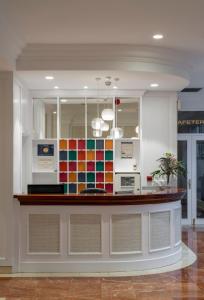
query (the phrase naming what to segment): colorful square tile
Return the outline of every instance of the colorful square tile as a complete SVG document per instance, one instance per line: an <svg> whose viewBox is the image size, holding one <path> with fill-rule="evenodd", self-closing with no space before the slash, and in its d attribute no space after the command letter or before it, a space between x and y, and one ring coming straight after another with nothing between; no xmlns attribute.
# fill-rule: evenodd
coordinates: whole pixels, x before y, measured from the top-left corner
<svg viewBox="0 0 204 300"><path fill-rule="evenodd" d="M82 172L78 173L78 182L86 182L86 173Z"/></svg>
<svg viewBox="0 0 204 300"><path fill-rule="evenodd" d="M97 161L96 164L96 171L104 171L104 162L100 161Z"/></svg>
<svg viewBox="0 0 204 300"><path fill-rule="evenodd" d="M105 173L105 182L113 182L113 173L109 172L111 173Z"/></svg>
<svg viewBox="0 0 204 300"><path fill-rule="evenodd" d="M105 152L105 160L113 160L113 151L108 150L106 151Z"/></svg>
<svg viewBox="0 0 204 300"><path fill-rule="evenodd" d="M85 140L78 140L78 149L80 149L81 150L86 148L86 145Z"/></svg>
<svg viewBox="0 0 204 300"><path fill-rule="evenodd" d="M93 173L89 172L88 174L87 172L87 182L95 182L95 173Z"/></svg>
<svg viewBox="0 0 204 300"><path fill-rule="evenodd" d="M95 160L95 151L87 151L87 160L91 160L91 161Z"/></svg>
<svg viewBox="0 0 204 300"><path fill-rule="evenodd" d="M85 160L86 158L86 152L84 151L78 151L78 160Z"/></svg>
<svg viewBox="0 0 204 300"><path fill-rule="evenodd" d="M92 183L88 183L87 186L87 188L95 188L95 184Z"/></svg>
<svg viewBox="0 0 204 300"><path fill-rule="evenodd" d="M113 184L105 184L105 189L107 193L113 193Z"/></svg>
<svg viewBox="0 0 204 300"><path fill-rule="evenodd" d="M86 189L86 184L82 183L78 184L78 192L79 194L82 190Z"/></svg>
<svg viewBox="0 0 204 300"><path fill-rule="evenodd" d="M68 165L69 171L76 171L77 170L77 166L76 162L69 162Z"/></svg>
<svg viewBox="0 0 204 300"><path fill-rule="evenodd" d="M114 149L113 148L113 140L105 140L105 149L110 150Z"/></svg>
<svg viewBox="0 0 204 300"><path fill-rule="evenodd" d="M76 149L77 143L77 141L73 139L70 139L68 142L68 147L71 151L71 149Z"/></svg>
<svg viewBox="0 0 204 300"><path fill-rule="evenodd" d="M70 195L72 193L77 193L77 185L72 183L70 184L69 185L69 191Z"/></svg>
<svg viewBox="0 0 204 300"><path fill-rule="evenodd" d="M61 172L66 172L67 170L67 162L63 161L62 160L59 164L59 168Z"/></svg>
<svg viewBox="0 0 204 300"><path fill-rule="evenodd" d="M65 139L59 141L59 146L60 150L64 150L62 149L66 150L67 148L67 140L63 140Z"/></svg>
<svg viewBox="0 0 204 300"><path fill-rule="evenodd" d="M72 172L71 171L68 175L68 179L70 179L67 181L72 182L76 182L77 180L77 178L76 173Z"/></svg>
<svg viewBox="0 0 204 300"><path fill-rule="evenodd" d="M77 158L77 157L76 153L77 155L76 151L71 151L73 150L69 151L69 160L71 161L72 160L76 160Z"/></svg>
<svg viewBox="0 0 204 300"><path fill-rule="evenodd" d="M96 186L96 188L103 189L104 189L104 184L100 183L97 183Z"/></svg>
<svg viewBox="0 0 204 300"><path fill-rule="evenodd" d="M105 171L113 171L113 162L109 161L105 162Z"/></svg>
<svg viewBox="0 0 204 300"><path fill-rule="evenodd" d="M104 160L104 151L96 151L96 160Z"/></svg>
<svg viewBox="0 0 204 300"><path fill-rule="evenodd" d="M60 160L63 161L63 160L66 161L67 159L67 151L60 151Z"/></svg>
<svg viewBox="0 0 204 300"><path fill-rule="evenodd" d="M104 182L104 173L100 172L101 173L96 173L96 182Z"/></svg>
<svg viewBox="0 0 204 300"><path fill-rule="evenodd" d="M68 185L66 184L64 184L64 194L67 194L68 192Z"/></svg>
<svg viewBox="0 0 204 300"><path fill-rule="evenodd" d="M61 183L67 182L67 173L60 173L59 180Z"/></svg>
<svg viewBox="0 0 204 300"><path fill-rule="evenodd" d="M87 140L87 149L91 149L89 150L94 149L95 149L95 140Z"/></svg>
<svg viewBox="0 0 204 300"><path fill-rule="evenodd" d="M95 171L95 162L91 161L89 162L87 162L87 171Z"/></svg>
<svg viewBox="0 0 204 300"><path fill-rule="evenodd" d="M104 140L96 140L96 149L104 149Z"/></svg>
<svg viewBox="0 0 204 300"><path fill-rule="evenodd" d="M84 162L78 162L78 171L86 171L86 163Z"/></svg>

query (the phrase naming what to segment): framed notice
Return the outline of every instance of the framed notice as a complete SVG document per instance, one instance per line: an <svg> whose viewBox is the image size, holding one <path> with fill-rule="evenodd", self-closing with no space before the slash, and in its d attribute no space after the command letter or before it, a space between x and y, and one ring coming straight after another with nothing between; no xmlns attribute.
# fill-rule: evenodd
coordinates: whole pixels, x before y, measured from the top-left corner
<svg viewBox="0 0 204 300"><path fill-rule="evenodd" d="M37 155L40 156L54 156L54 144L38 144L37 147Z"/></svg>
<svg viewBox="0 0 204 300"><path fill-rule="evenodd" d="M121 159L132 159L134 155L134 146L132 141L121 141Z"/></svg>
<svg viewBox="0 0 204 300"><path fill-rule="evenodd" d="M55 168L55 162L54 157L51 157L42 156L38 157L37 163L37 167L38 171L53 171Z"/></svg>

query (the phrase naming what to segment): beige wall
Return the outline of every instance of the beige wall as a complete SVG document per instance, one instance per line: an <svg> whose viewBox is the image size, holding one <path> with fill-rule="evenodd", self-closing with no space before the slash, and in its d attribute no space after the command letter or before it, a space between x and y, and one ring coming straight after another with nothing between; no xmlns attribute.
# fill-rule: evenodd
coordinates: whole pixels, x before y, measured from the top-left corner
<svg viewBox="0 0 204 300"><path fill-rule="evenodd" d="M0 72L0 138L0 266L8 266L12 264L11 260L12 256L12 224L13 220L12 215L12 180L13 175L12 166L12 161L13 153L12 155L13 141L13 73L5 71L6 72Z"/></svg>

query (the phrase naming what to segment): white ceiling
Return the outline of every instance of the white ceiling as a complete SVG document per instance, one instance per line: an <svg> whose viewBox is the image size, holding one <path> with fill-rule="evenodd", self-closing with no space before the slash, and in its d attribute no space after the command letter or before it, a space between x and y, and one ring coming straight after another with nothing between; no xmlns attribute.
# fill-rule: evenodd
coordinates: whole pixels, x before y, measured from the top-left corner
<svg viewBox="0 0 204 300"><path fill-rule="evenodd" d="M0 0L0 62L1 60L1 55L16 55L20 53L23 47L30 43L75 44L101 43L110 44L127 44L147 46L153 46L164 49L172 49L191 54L192 63L196 62L190 73L191 86L204 86L204 0L92 0ZM121 78L120 86L128 88L133 86L142 88L147 88L149 81L155 80L161 81L163 85L162 89L175 90L179 90L184 84L183 79L168 75L154 74L136 74L117 75ZM72 88L83 85L86 76L82 74L77 83L77 74L69 74L69 72L59 75L56 84ZM25 77L22 72L22 76L31 88L47 88L46 85L51 83L45 83L38 73L28 74ZM153 33L161 33L165 36L163 40L157 41L152 39ZM93 79L95 75L93 75L86 84L91 86L94 85ZM10 45L7 39L12 36ZM18 51L14 50L18 43ZM15 47L10 47L15 41ZM67 78L71 79L68 84ZM39 75L39 79L35 77Z"/></svg>
<svg viewBox="0 0 204 300"><path fill-rule="evenodd" d="M45 90L54 89L54 86L58 86L60 90L61 89L70 89L68 90L83 89L85 85L90 89L112 89L115 84L119 89L124 90L126 89L162 91L178 91L187 84L187 80L183 78L176 76L159 73L147 72L102 71L18 71L17 74L20 79L25 83L28 88L33 90L40 89ZM106 76L111 76L112 84L110 88L105 86L104 80ZM151 83L158 83L160 87L153 88L149 87ZM54 80L46 80L45 77L46 75L50 75L54 76ZM96 77L100 77L101 79L98 85L96 81ZM117 82L113 79L117 77L121 79ZM117 96L117 90L115 90L115 91Z"/></svg>

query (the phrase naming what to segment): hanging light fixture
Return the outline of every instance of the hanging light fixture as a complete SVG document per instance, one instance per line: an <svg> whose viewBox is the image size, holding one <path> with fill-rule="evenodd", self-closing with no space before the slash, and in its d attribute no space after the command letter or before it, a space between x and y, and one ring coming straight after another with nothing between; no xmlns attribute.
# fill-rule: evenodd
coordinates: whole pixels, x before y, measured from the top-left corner
<svg viewBox="0 0 204 300"><path fill-rule="evenodd" d="M123 129L118 127L113 128L111 130L111 134L112 138L117 139L119 139L123 137Z"/></svg>
<svg viewBox="0 0 204 300"><path fill-rule="evenodd" d="M107 132L109 129L109 124L105 122L104 122L101 127L101 130L105 132Z"/></svg>
<svg viewBox="0 0 204 300"><path fill-rule="evenodd" d="M111 109L104 109L101 114L103 120L108 121L112 121L114 118L114 111Z"/></svg>
<svg viewBox="0 0 204 300"><path fill-rule="evenodd" d="M104 123L104 121L100 118L96 117L98 118L94 118L91 123L91 125L94 130L98 130L101 129L101 128Z"/></svg>
<svg viewBox="0 0 204 300"><path fill-rule="evenodd" d="M139 135L139 126L137 125L135 129L136 134Z"/></svg>
<svg viewBox="0 0 204 300"><path fill-rule="evenodd" d="M101 137L102 135L102 130L100 129L96 129L98 130L93 130L93 136L96 137Z"/></svg>

